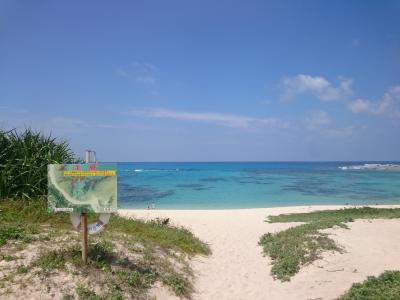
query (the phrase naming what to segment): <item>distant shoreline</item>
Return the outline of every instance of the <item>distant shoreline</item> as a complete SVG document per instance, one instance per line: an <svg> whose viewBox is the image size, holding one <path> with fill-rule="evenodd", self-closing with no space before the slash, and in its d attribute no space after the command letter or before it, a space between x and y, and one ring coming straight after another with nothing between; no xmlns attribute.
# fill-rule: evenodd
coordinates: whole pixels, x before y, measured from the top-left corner
<svg viewBox="0 0 400 300"><path fill-rule="evenodd" d="M279 210L284 209L293 210L306 208L317 209L319 208L324 209L338 209L343 208L364 207L389 208L400 208L400 198L398 203L394 203L376 204L377 203L369 204L342 204L344 205L336 204L325 204L297 205L293 205L275 206L265 207L231 208L157 208L157 205L154 209L140 208L118 208L118 212L123 211L141 211L145 212L151 211L160 212L183 211L238 211L243 210L247 211L252 210Z"/></svg>
<svg viewBox="0 0 400 300"><path fill-rule="evenodd" d="M149 213L149 216L160 214L168 213L183 212L191 212L195 213L206 212L215 212L219 213L224 212L239 212L243 211L247 212L256 211L262 211L273 215L285 213L296 213L313 211L318 210L331 210L357 207L358 208L362 207L387 208L400 208L400 204L374 204L354 205L350 204L346 205L309 205L287 206L268 207L260 208L230 208L204 209L206 208L198 209L163 209L165 208L157 209L127 208L118 208L118 214L125 215L136 213L141 216L145 213Z"/></svg>

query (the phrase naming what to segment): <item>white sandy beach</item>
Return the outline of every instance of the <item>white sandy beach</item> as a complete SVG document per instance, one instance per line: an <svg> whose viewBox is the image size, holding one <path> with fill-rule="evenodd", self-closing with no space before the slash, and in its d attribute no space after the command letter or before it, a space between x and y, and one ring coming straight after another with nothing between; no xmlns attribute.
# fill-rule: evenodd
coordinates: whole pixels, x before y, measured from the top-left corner
<svg viewBox="0 0 400 300"><path fill-rule="evenodd" d="M147 219L159 217L169 217L174 225L181 225L193 231L195 235L210 245L213 254L208 257L195 257L192 261L192 266L196 274L194 299L208 300L215 299L221 300L230 299L334 299L340 296L355 282L363 281L370 275L377 275L387 270L400 270L400 220L358 220L349 224L350 230L344 229L332 229L328 231L337 242L346 249L344 253L325 253L322 259L302 268L288 283L274 280L270 274L271 265L269 257L263 257L262 249L258 244L260 237L267 232L274 232L288 228L297 223L278 223L270 224L264 221L268 215L275 215L283 213L306 212L325 209L336 209L344 206L306 206L302 207L293 207L223 210L119 210L121 215ZM156 289L154 292L158 299L176 299L166 290Z"/></svg>

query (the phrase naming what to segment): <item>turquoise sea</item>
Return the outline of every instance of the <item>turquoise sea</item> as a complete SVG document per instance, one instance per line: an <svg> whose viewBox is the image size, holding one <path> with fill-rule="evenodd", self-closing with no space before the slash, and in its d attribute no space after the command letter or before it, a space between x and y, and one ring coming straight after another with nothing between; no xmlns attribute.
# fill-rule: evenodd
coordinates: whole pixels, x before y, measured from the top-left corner
<svg viewBox="0 0 400 300"><path fill-rule="evenodd" d="M225 162L199 163L195 162L175 163L130 163L118 163L118 199L120 208L145 208L153 206L161 209L210 209L233 208L252 208L303 205L346 204L400 204L400 162Z"/></svg>

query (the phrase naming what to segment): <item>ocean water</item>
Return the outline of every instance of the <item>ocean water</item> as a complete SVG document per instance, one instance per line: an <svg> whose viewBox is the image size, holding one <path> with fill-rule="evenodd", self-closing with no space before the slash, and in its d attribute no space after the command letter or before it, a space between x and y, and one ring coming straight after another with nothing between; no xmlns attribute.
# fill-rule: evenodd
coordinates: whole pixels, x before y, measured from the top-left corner
<svg viewBox="0 0 400 300"><path fill-rule="evenodd" d="M400 204L400 162L394 162L241 162L200 163L118 163L118 200L120 208L145 208L153 206L162 209L210 209L233 208L252 208L305 205L344 204Z"/></svg>

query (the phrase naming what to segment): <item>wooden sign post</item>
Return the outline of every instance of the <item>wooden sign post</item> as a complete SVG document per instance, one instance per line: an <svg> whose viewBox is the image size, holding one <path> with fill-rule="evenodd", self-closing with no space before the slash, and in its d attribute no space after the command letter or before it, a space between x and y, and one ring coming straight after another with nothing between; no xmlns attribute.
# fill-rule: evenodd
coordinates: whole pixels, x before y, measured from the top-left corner
<svg viewBox="0 0 400 300"><path fill-rule="evenodd" d="M82 236L82 262L87 265L88 249L88 231L87 214L85 213L81 213L80 220ZM86 150L85 153L85 163L87 163L96 162L95 153L95 151L91 150Z"/></svg>
<svg viewBox="0 0 400 300"><path fill-rule="evenodd" d="M87 264L88 249L88 237L87 218L87 214L85 213L81 213L81 223L82 241L82 262L85 264Z"/></svg>

